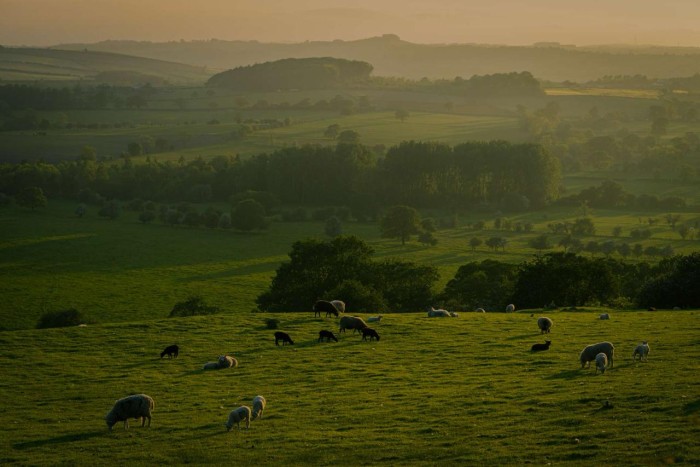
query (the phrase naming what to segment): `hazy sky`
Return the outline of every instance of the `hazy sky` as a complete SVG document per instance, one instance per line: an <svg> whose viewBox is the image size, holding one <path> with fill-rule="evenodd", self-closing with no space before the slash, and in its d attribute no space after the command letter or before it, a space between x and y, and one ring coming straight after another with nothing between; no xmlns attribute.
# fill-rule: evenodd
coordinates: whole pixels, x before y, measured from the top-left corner
<svg viewBox="0 0 700 467"><path fill-rule="evenodd" d="M541 41L554 41L578 44L626 43L700 46L700 0L352 0L19 0L0 0L0 45L50 45L69 42L93 42L110 39L128 39L158 41L202 39L257 40L264 42L299 42L307 40L351 40L391 33L413 43L468 43L530 44Z"/></svg>

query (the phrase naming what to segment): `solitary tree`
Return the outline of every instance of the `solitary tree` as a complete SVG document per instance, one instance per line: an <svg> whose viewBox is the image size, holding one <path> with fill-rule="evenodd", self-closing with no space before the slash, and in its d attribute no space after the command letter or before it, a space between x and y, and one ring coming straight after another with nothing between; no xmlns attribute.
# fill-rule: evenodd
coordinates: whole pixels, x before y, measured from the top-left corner
<svg viewBox="0 0 700 467"><path fill-rule="evenodd" d="M483 241L481 238L477 237L473 237L469 240L470 248L471 246L473 253L475 250L475 249L481 245L482 245Z"/></svg>
<svg viewBox="0 0 700 467"><path fill-rule="evenodd" d="M237 205L232 213L232 226L236 229L244 231L258 230L262 230L266 229L269 223L265 216L265 210L262 204L252 199L247 199L238 203Z"/></svg>
<svg viewBox="0 0 700 467"><path fill-rule="evenodd" d="M410 115L408 111L403 109L400 109L395 111L395 117L402 122L404 122L409 116Z"/></svg>
<svg viewBox="0 0 700 467"><path fill-rule="evenodd" d="M420 215L413 207L399 205L391 207L380 223L381 235L384 238L400 238L403 245L409 239L411 235L416 234L420 232Z"/></svg>
<svg viewBox="0 0 700 467"><path fill-rule="evenodd" d="M530 240L529 245L540 252L543 250L552 248L552 244L546 234L542 234Z"/></svg>
<svg viewBox="0 0 700 467"><path fill-rule="evenodd" d="M353 130L344 130L338 134L337 139L338 142L341 143L351 144L359 142L360 137L359 133Z"/></svg>
<svg viewBox="0 0 700 467"><path fill-rule="evenodd" d="M324 136L331 139L336 139L338 136L340 132L340 125L338 124L331 124L326 128L324 132Z"/></svg>

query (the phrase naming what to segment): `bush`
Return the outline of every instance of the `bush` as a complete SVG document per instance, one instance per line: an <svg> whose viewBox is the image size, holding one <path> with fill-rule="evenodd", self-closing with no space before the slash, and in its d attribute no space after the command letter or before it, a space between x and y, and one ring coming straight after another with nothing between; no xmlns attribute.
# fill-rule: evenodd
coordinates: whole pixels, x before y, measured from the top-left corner
<svg viewBox="0 0 700 467"><path fill-rule="evenodd" d="M77 326L78 325L87 322L80 312L73 308L67 310L48 312L43 314L40 318L36 326L37 329L53 328Z"/></svg>
<svg viewBox="0 0 700 467"><path fill-rule="evenodd" d="M202 297L200 296L191 296L185 301L176 303L169 315L169 317L180 317L204 315L216 314L220 308L206 305Z"/></svg>
<svg viewBox="0 0 700 467"><path fill-rule="evenodd" d="M278 319L272 318L268 318L265 320L266 328L269 329L278 329L280 321Z"/></svg>

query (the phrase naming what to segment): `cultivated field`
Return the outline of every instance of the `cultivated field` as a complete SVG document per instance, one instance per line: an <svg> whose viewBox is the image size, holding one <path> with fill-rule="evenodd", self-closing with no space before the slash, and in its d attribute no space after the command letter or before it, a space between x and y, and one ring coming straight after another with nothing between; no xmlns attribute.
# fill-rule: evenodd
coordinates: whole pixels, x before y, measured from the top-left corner
<svg viewBox="0 0 700 467"><path fill-rule="evenodd" d="M319 329L337 330L337 319L312 318L312 314L250 314L157 320L76 328L0 333L0 393L3 421L0 427L0 462L39 465L135 464L342 465L383 464L395 465L522 464L637 465L675 463L700 464L700 396L697 392L700 349L698 312L613 312L610 321L598 320L599 309L548 313L554 322L549 352L530 353L530 344L543 341L536 324L537 313L463 313L456 319L429 319L423 314L387 315L375 326L382 340L364 343L357 334L342 334L338 343L316 343ZM144 392L157 401L151 428L142 428L133 420L128 432L118 423L110 434L102 418L118 397ZM579 370L578 354L586 344L609 340L617 347L614 368L596 376L593 369ZM249 430L226 432L224 425L229 410L251 402L260 393L269 401L263 420L255 420ZM295 346L276 347L264 320L273 316L295 341ZM201 365L225 352L239 358L239 368L202 372ZM649 363L632 363L632 349L642 340L650 341ZM161 349L177 341L181 348L179 359L158 359Z"/></svg>

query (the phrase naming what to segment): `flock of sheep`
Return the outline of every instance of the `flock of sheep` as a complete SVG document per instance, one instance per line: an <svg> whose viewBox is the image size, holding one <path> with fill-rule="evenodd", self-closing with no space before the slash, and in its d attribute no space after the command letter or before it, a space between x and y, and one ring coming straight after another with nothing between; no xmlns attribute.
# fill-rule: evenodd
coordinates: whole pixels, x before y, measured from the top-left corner
<svg viewBox="0 0 700 467"><path fill-rule="evenodd" d="M141 419L144 427L147 419L149 428L151 421L151 412L155 406L153 398L145 394L135 394L118 400L104 418L110 431L118 421L123 421L125 430L129 428L128 419ZM607 368L613 368L614 346L609 342L600 342L584 347L579 356L582 369L590 366L590 362L595 362L595 375L600 371L602 375ZM235 423L240 431L240 423L244 422L247 430L251 421L262 417L266 404L266 398L258 394L253 400L252 407L241 406L231 411L225 424L229 432ZM379 341L380 337L376 330L370 328L362 318L354 316L342 316L339 321L339 333L352 329L361 333L363 340L372 339ZM318 300L313 307L314 317L319 316L326 311L326 317L333 316L337 317L345 311L345 303L339 300L328 301ZM238 360L231 356L221 354L216 361L205 363L202 370L211 370L238 367ZM648 342L644 341L635 347L633 354L633 360L647 361L650 350ZM536 320L541 333L550 334L554 322L548 317L541 317ZM440 317L458 317L457 313L430 307L427 314L429 318ZM287 332L278 331L275 334L275 345L295 344ZM161 352L160 357L178 358L179 348L176 344L167 347ZM339 341L330 330L320 330L317 342ZM544 351L549 349L552 341L546 340L544 344L538 343L532 345L531 351ZM382 315L367 318L367 322L380 322ZM515 306L510 303L506 308L506 312L515 312ZM608 313L598 316L602 321L610 318ZM477 312L485 312L480 307Z"/></svg>

